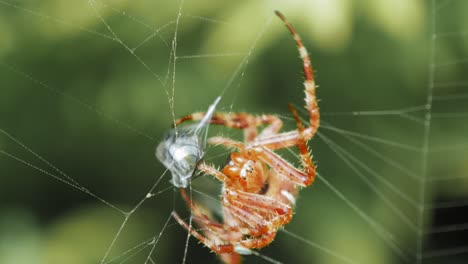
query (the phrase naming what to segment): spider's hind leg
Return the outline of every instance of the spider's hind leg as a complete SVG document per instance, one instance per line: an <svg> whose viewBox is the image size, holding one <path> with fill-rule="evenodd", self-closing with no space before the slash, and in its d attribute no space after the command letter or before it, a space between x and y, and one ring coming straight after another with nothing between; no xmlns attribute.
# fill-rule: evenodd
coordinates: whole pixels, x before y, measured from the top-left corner
<svg viewBox="0 0 468 264"><path fill-rule="evenodd" d="M197 239L208 247L216 253L216 254L233 253L235 252L234 245L230 244L225 244L217 245L213 243L206 237L193 228L193 226L189 226L176 212L172 212L172 215L177 222L183 227L193 236L197 238Z"/></svg>
<svg viewBox="0 0 468 264"><path fill-rule="evenodd" d="M211 213L202 206L191 200L184 189L180 189L181 195L190 208L193 216L193 221L201 228L202 232L197 231L194 227L186 223L176 212L172 212L172 217L185 229L202 243L213 251L227 264L241 264L241 256L236 251L236 247L225 238L227 238L240 234L236 227L230 227L220 223L212 219Z"/></svg>

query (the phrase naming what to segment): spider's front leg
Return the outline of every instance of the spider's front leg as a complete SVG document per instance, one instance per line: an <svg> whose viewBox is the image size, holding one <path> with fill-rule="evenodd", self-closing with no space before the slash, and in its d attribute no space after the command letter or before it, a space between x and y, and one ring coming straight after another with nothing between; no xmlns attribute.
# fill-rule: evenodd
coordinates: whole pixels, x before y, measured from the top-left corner
<svg viewBox="0 0 468 264"><path fill-rule="evenodd" d="M259 137L270 136L268 135L276 134L281 128L283 124L281 120L277 117L273 115L264 115L256 116L246 113L241 112L239 113L226 113L221 112L217 113L214 113L210 121L211 124L222 125L231 128L240 129L244 130L245 141L249 142L253 140L257 137L257 127L267 125L267 127L263 129ZM188 115L176 120L175 124L178 125L184 122L189 121L201 121L206 114L203 112L198 112Z"/></svg>
<svg viewBox="0 0 468 264"><path fill-rule="evenodd" d="M257 136L257 125L256 118L252 115L245 113L227 113L219 112L212 115L210 122L211 124L222 125L231 128L240 129L244 129L244 136L247 141L252 140ZM198 112L188 115L176 120L175 124L178 125L184 122L189 121L201 121L206 113L204 112Z"/></svg>

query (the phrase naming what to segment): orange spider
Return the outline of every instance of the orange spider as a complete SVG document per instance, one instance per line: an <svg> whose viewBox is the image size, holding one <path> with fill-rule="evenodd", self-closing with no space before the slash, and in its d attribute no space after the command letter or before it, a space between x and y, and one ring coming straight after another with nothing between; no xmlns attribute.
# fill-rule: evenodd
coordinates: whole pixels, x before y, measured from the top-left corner
<svg viewBox="0 0 468 264"><path fill-rule="evenodd" d="M319 111L316 98L314 76L309 56L299 36L292 26L280 12L276 11L276 15L282 20L295 39L303 64L306 108L309 114L310 126L304 127L295 109L289 104L289 109L295 118L297 130L279 133L283 121L275 115L263 115L257 116L246 113L212 113L196 113L183 117L176 121L176 125L186 121L205 121L209 123L244 130L245 142L239 142L223 137L213 137L208 140L209 144L221 145L237 150L230 154L230 159L221 171L202 161L203 154L201 141L192 135L179 143L172 154L158 156L173 173L173 184L180 189L182 196L192 211L193 219L200 231L187 224L177 213L173 212L173 217L191 234L221 257L226 264L241 263L241 255L252 254L251 249L263 248L272 242L279 228L290 222L293 214L293 207L300 187L310 186L315 178L315 168L306 144L316 132L319 126ZM184 188L195 169L215 177L224 184L221 201L223 210L223 222L217 221L209 210L189 198ZM298 169L275 153L274 150L298 146L303 169ZM158 154L174 146L175 142L184 135L176 133L166 145L158 147ZM258 134L257 128L261 126L267 126ZM178 179L174 180L174 177L183 176L182 182Z"/></svg>

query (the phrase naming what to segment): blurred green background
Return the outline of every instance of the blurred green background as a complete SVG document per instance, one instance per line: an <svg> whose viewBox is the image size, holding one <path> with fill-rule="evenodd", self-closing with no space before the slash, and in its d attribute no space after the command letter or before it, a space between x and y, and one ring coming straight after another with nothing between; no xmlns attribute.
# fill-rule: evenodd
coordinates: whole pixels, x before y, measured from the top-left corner
<svg viewBox="0 0 468 264"><path fill-rule="evenodd" d="M261 254L283 263L465 263L467 239L468 161L467 126L468 48L468 2L459 0L344 0L230 1L184 0L182 7L178 1L54 1L0 1L0 263L100 263L104 257L105 263L145 263L149 255L155 263L182 263L185 249L186 232L169 217L174 210L188 217L188 211L154 156L155 147L176 117L207 108L217 96L223 95L218 111L240 111L277 114L284 118L286 129L295 127L286 106L290 101L300 108L303 102L301 66L293 39L272 11L280 9L297 29L310 53L316 73L323 125L318 136L309 143L321 177L313 186L301 191L293 220ZM217 257L191 238L189 242L186 263L219 263ZM195 198L207 204L213 203L196 191L216 197L220 186L207 176L193 181ZM206 157L221 166L228 153L218 149ZM212 128L210 134L239 138L239 132L221 128ZM263 257L245 257L245 263L268 263ZM433 100L429 124L425 120L427 99ZM283 153L292 162L299 164L296 156ZM151 197L144 198L157 181ZM174 43L177 58L174 63ZM429 140L425 148L425 134Z"/></svg>

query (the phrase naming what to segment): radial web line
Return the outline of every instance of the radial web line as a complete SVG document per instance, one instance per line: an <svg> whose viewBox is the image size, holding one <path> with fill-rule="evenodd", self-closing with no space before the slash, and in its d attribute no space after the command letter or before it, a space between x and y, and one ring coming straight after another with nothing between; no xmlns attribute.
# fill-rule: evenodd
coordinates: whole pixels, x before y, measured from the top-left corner
<svg viewBox="0 0 468 264"><path fill-rule="evenodd" d="M416 152L421 152L420 148L413 146L381 138L351 131L346 130L334 127L333 126L321 125L321 128L328 130L334 131L340 133L346 134L352 136L379 143L395 147L402 149L411 151Z"/></svg>
<svg viewBox="0 0 468 264"><path fill-rule="evenodd" d="M422 264L423 254L423 233L425 222L424 220L426 207L425 208L426 188L428 172L429 145L431 124L431 115L433 95L433 91L435 87L435 61L436 31L436 0L431 0L431 14L432 16L429 57L428 82L427 87L426 108L424 132L423 137L421 157L421 173L422 179L421 188L419 194L419 201L421 205L418 211L417 218L417 223L419 232L417 233L416 250L416 264Z"/></svg>
<svg viewBox="0 0 468 264"><path fill-rule="evenodd" d="M421 259L428 259L446 256L458 255L461 254L468 253L468 246L464 246L462 247L458 247L454 248L437 250L433 250L425 252L421 255Z"/></svg>
<svg viewBox="0 0 468 264"><path fill-rule="evenodd" d="M121 10L103 2L100 2L100 5L111 10L116 13L123 16L128 18L132 21L136 23L141 25L150 30L154 30L152 29L154 28L147 23L140 19L136 18L136 17L131 15L127 12Z"/></svg>
<svg viewBox="0 0 468 264"><path fill-rule="evenodd" d="M393 159L378 152L366 144L346 134L338 134L345 138L349 141L357 146L362 149L388 164L396 168L414 180L420 182L420 178L418 177L417 173L412 171L405 167L401 164ZM335 127L333 125L327 124L327 126L331 127ZM328 123L323 121L322 121L322 123Z"/></svg>
<svg viewBox="0 0 468 264"><path fill-rule="evenodd" d="M121 254L116 256L111 259L110 259L103 263L106 264L115 262L120 259L125 258L118 263L125 263L125 262L138 254L149 247L151 247L145 261L145 263L147 263L152 260L151 255L155 252L155 248L167 227L169 226L169 223L172 218L171 214L166 220L165 223L162 228L158 235L155 235L121 253Z"/></svg>
<svg viewBox="0 0 468 264"><path fill-rule="evenodd" d="M298 235L290 231L283 228L283 229L278 230L285 234L303 242L329 255L348 263L355 264L353 263L358 263L341 254L316 242L314 242ZM212 201L217 202L219 201L219 198L213 196L198 190L194 189L193 188L193 192L198 194Z"/></svg>
<svg viewBox="0 0 468 264"><path fill-rule="evenodd" d="M354 201L321 174L317 173L318 180L324 183L345 207L369 228L372 235L382 240L385 248L403 260L420 264L434 258L468 253L468 246L452 247L445 249L431 249L425 244L430 235L468 230L468 223L450 224L433 227L429 226L428 214L434 210L468 206L468 201L431 202L431 185L449 184L443 181L466 179L452 171L444 175L431 173L431 155L447 151L465 151L468 147L453 140L435 147L437 121L459 118L461 122L468 116L468 112L459 111L445 112L439 110L437 102L467 99L468 95L460 90L468 86L468 81L438 81L438 68L446 67L440 71L450 70L449 66L462 65L468 62L467 58L437 62L441 38L468 35L468 31L437 32L437 28L442 26L441 19L436 18L438 12L453 4L455 0L428 0L431 17L427 85L423 87L426 94L419 97L425 104L393 109L334 112L323 112L322 116L355 116L361 119L378 117L393 119L413 125L418 128L419 141L398 141L398 137L391 137L351 130L351 126L340 128L323 121L317 135L334 157L338 157L337 163L343 165L362 186L383 202L386 209L416 234L416 240L412 237L410 249L403 241L398 241L395 234L381 221L374 220L374 215L366 211L366 207ZM49 15L36 8L28 9L15 2L0 0L0 6L26 14L29 19L44 20L57 26L71 28L83 35L109 43L135 61L140 71L152 75L151 81L157 86L161 85L167 97L167 101L174 126L176 122L175 97L181 83L181 60L207 60L225 57L239 57L239 62L222 89L218 90L222 95L230 88L235 94L226 106L232 112L241 86L254 51L271 20L262 27L246 52L195 53L179 54L184 50L182 29L186 21L193 22L200 20L215 24L233 26L237 24L206 17L186 14L189 5L188 1L180 0L173 4L179 8L174 20L175 11L164 25L157 27L138 17L137 13L130 14L99 0L88 0L89 5L88 14L102 28L102 32L79 26ZM150 187L146 193L138 193L139 197L126 208L122 209L98 196L80 183L79 175L68 175L64 166L45 158L43 152L29 146L10 134L13 130L0 128L0 134L14 150L0 146L0 155L31 170L39 175L45 175L63 188L62 183L72 188L69 192L82 193L116 211L123 216L108 236L105 246L100 253L101 264L126 263L143 255L145 264L160 262L158 243L171 226L180 227L177 223L171 225L172 214L162 216L165 225L122 250L118 246L131 225L130 220L136 211L142 211L148 199L173 189L173 186L156 189L166 175L167 170L145 185L143 191ZM32 86L54 97L64 98L80 107L152 142L158 139L100 110L98 105L90 104L87 98L76 97L70 93L64 92L35 77L35 73L27 73L7 63L0 61L0 66L5 66L6 74L10 72L32 82ZM167 46L169 60L164 52L161 63L168 63L167 68L160 72L154 70L145 62L146 58L139 55L142 50L148 48L152 40L159 43L159 39ZM360 151L404 176L418 187L410 193L399 186L359 155L352 150ZM109 12L120 19L150 30L146 32L133 44L121 35L111 18L107 16ZM286 235L333 257L341 263L358 263L340 253L338 248L331 249L287 230L281 229ZM417 172L408 165L372 146L388 146L389 152L395 149L415 153ZM410 208L415 208L416 219L411 218L393 201L393 197L404 200ZM219 198L196 189L189 184L190 201L200 195L219 202ZM273 263L283 263L273 257L263 255L261 251L252 251L255 260ZM190 262L192 253L189 249L191 234L187 232L182 263ZM186 220L190 229L196 217L191 213ZM351 148L330 136L340 135L343 142L352 144ZM172 40L170 35L165 41L162 33L174 30ZM459 87L457 93L444 95L444 91ZM283 121L295 119L289 116L277 114ZM172 213L176 211L175 198L178 193L174 191ZM222 154L210 156L207 160L231 153L225 150ZM293 148L286 148L289 152L298 157ZM220 126L221 133L227 128ZM297 111L307 111L301 108Z"/></svg>
<svg viewBox="0 0 468 264"><path fill-rule="evenodd" d="M171 96L168 95L169 103L170 108L174 127L176 130L175 132L177 136L177 130L175 111L175 99L176 79L176 75L177 53L177 40L179 25L182 14L182 9L184 1L185 0L180 0L178 12L176 19L175 26L174 34L173 38L172 43L171 55L173 59L172 72L172 88L171 92L172 92Z"/></svg>
<svg viewBox="0 0 468 264"><path fill-rule="evenodd" d="M68 179L72 185L77 187L80 186L80 189L84 189L84 187L81 187L80 184L71 177L66 174L61 170L60 169L49 162L44 158L40 155L35 152L20 141L4 130L0 128L0 133L4 134L7 137L18 145L22 148L26 150L28 152L32 154L41 161L50 167L61 175L67 179L63 182L67 182Z"/></svg>
<svg viewBox="0 0 468 264"><path fill-rule="evenodd" d="M372 169L363 162L356 158L350 153L343 148L339 146L321 133L316 134L326 142L331 148L334 152L340 155L346 155L349 159L344 158L344 156L339 156L350 166L352 165L349 160L351 160L355 163L361 167L371 175L382 183L396 194L402 199L409 203L415 208L420 208L417 202L407 195L392 183L383 177L380 176L376 171ZM375 189L374 192L379 193L377 189ZM373 185L370 181L367 183ZM374 189L378 187L374 185ZM366 180L365 181L369 180L363 176ZM363 175L359 173L358 175Z"/></svg>
<svg viewBox="0 0 468 264"><path fill-rule="evenodd" d="M256 256L263 259L264 260L270 263L279 264L283 264L283 263L272 258L265 255L259 253L259 252L252 250L251 253Z"/></svg>
<svg viewBox="0 0 468 264"><path fill-rule="evenodd" d="M366 144L356 139L351 137L348 135L343 135L343 137L347 139L352 143L363 149L374 156L383 161L387 164L392 166L396 168L405 174L410 178L418 182L420 182L420 177L419 179L417 173L412 171L390 157L384 155L378 152Z"/></svg>
<svg viewBox="0 0 468 264"><path fill-rule="evenodd" d="M391 233L390 233L383 227L367 214L355 204L349 200L346 196L335 187L324 177L321 174L317 173L317 178L324 182L326 186L342 200L359 216L368 224L383 241L389 245L391 249L403 259L407 262L409 259L406 250L398 246L393 237Z"/></svg>
<svg viewBox="0 0 468 264"><path fill-rule="evenodd" d="M46 89L84 108L89 110L106 119L132 132L152 141L156 141L157 140L153 137L132 126L127 123L120 120L111 115L106 113L86 102L76 97L57 89L34 77L32 75L20 70L15 67L4 62L0 62L0 64L8 69L14 73L24 77L32 82L37 84L41 87Z"/></svg>
<svg viewBox="0 0 468 264"><path fill-rule="evenodd" d="M148 36L142 41L138 44L133 47L132 50L134 52L141 47L151 40L156 36L158 36L160 40L164 43L164 45L168 47L168 44L165 39L161 36L160 32L165 29L169 26L175 23L175 21L169 21L169 22L161 26L155 30L154 31L153 33Z"/></svg>
<svg viewBox="0 0 468 264"><path fill-rule="evenodd" d="M106 264L116 262L116 261L125 257L125 260L123 261L121 261L121 263L134 256L136 255L148 247L154 239L154 237L147 239L144 241L123 252L119 255L115 256L114 258L110 259L103 264Z"/></svg>
<svg viewBox="0 0 468 264"><path fill-rule="evenodd" d="M132 49L119 38L115 32L110 26L109 24L99 12L95 5L96 4L96 0L88 0L88 2L94 12L96 16L104 25L112 35L118 43L130 53L147 71L149 71L156 80L160 82L160 83L164 89L169 100L171 100L171 98L165 86L165 84L159 75L154 72L145 61L136 54L133 49Z"/></svg>
<svg viewBox="0 0 468 264"><path fill-rule="evenodd" d="M105 263L110 253L124 228L125 228L126 224L135 211L148 199L152 197L153 197L153 192L156 187L157 187L168 171L168 169L166 169L162 174L154 183L151 187L146 193L146 194L130 211L124 212L125 219L123 221L117 232L101 260L101 264Z"/></svg>
<svg viewBox="0 0 468 264"><path fill-rule="evenodd" d="M170 21L167 23L155 29L147 23L131 15L126 12L120 10L103 2L99 3L104 7L108 8L116 13L117 13L130 19L130 20L135 22L145 27L151 31L153 31L153 33L152 33L141 42L131 49L134 52L140 47L156 36L158 36L160 40L164 43L164 45L168 46L168 44L165 40L161 35L160 32L170 25L171 25L177 22L175 21ZM119 38L115 40L119 43Z"/></svg>
<svg viewBox="0 0 468 264"><path fill-rule="evenodd" d="M348 258L348 257L342 255L330 249L319 244L309 240L292 232L285 229L281 229L281 233L282 232L298 240L307 244L312 247L316 248L334 257L343 261L344 262L352 264L356 264L357 262Z"/></svg>
<svg viewBox="0 0 468 264"><path fill-rule="evenodd" d="M237 88L239 88L241 84L244 77L247 66L248 66L251 55L257 45L258 42L264 34L266 30L271 23L273 19L273 14L269 19L263 26L258 34L257 33L255 38L250 46L248 51L243 58L231 76L226 84L221 91L220 96L224 96L227 90L230 89L236 78L240 73L240 79L238 83ZM234 104L237 98L237 92L231 101L230 108L228 112L232 113ZM233 89L236 91L237 89ZM223 130L224 132L224 127Z"/></svg>
<svg viewBox="0 0 468 264"><path fill-rule="evenodd" d="M106 201L89 190L77 182L71 177L66 174L33 150L17 139L12 136L2 129L0 129L0 132L8 137L17 144L21 147L58 172L66 179L49 172L35 165L4 150L0 149L0 153L12 159L38 171L55 179L76 189L96 199L112 208L121 213L124 213L124 211L116 206Z"/></svg>
<svg viewBox="0 0 468 264"><path fill-rule="evenodd" d="M468 201L464 200L466 201L455 201L445 202L431 203L427 203L426 206L428 209L429 210L444 209L448 209L462 207L468 207Z"/></svg>
<svg viewBox="0 0 468 264"><path fill-rule="evenodd" d="M210 58L229 57L237 57L244 56L248 53L242 52L232 52L230 53L225 53L203 54L185 55L177 56L177 59L201 59Z"/></svg>
<svg viewBox="0 0 468 264"><path fill-rule="evenodd" d="M151 242L152 247L145 262L145 264L149 261L153 262L151 256L154 252L156 246L160 240L161 236L162 238L163 233L166 229L167 228L169 223L172 218L172 214L169 214L164 225L158 235L156 239L153 238L153 240Z"/></svg>
<svg viewBox="0 0 468 264"><path fill-rule="evenodd" d="M397 116L410 113L418 112L424 110L425 110L425 105L420 105L422 106L416 106L397 109L383 110L368 110L357 111L335 112L325 112L320 115L327 116L348 116L352 115L359 116L376 116L397 115Z"/></svg>
<svg viewBox="0 0 468 264"><path fill-rule="evenodd" d="M196 15L187 14L183 16L187 17L192 18L208 22L218 24L222 24L231 26L235 26L235 25L225 21L223 21L216 19L205 17L200 16Z"/></svg>
<svg viewBox="0 0 468 264"><path fill-rule="evenodd" d="M417 208L417 204L409 197L391 183L384 178L365 164L354 157L350 153L340 146L338 145L322 134L318 134L340 158L346 164L358 175L361 179L386 205L402 220L416 233L417 229L416 225L391 201L381 192L379 191L378 187L363 174L352 162L358 165L372 175L386 186L397 194L402 198L410 203Z"/></svg>
<svg viewBox="0 0 468 264"><path fill-rule="evenodd" d="M114 41L117 41L114 37L92 30L81 27L77 27L76 25L67 22L53 17L48 15L45 15L37 11L30 9L25 8L17 4L10 2L2 0L0 0L0 4L15 9L28 13L37 17L48 21L52 21L65 26L78 29L81 31L94 35L107 39Z"/></svg>
<svg viewBox="0 0 468 264"><path fill-rule="evenodd" d="M464 223L466 224L455 224L451 225L439 226L435 228L431 228L430 230L424 232L425 235L430 234L442 233L449 232L454 232L459 231L468 230L468 223Z"/></svg>

